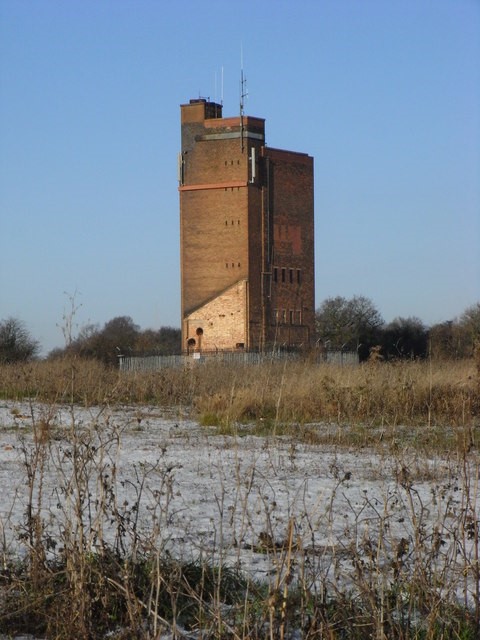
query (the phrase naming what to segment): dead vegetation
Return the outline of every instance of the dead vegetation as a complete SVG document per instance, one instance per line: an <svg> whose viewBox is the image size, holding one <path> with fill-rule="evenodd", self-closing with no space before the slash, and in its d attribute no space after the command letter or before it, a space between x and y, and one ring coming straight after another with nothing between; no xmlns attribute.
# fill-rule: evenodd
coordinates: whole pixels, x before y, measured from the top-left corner
<svg viewBox="0 0 480 640"><path fill-rule="evenodd" d="M153 404L165 407L180 406L187 409L206 425L217 425L226 430L234 431L246 423L255 424L260 431L292 429L314 423L362 426L365 445L380 439L394 441L398 436L398 430L409 426L422 427L416 433L418 442L438 446L478 447L478 430L480 426L480 374L476 360L448 361L403 361L388 363L374 361L357 367L314 364L310 362L277 362L253 366L225 364L208 361L200 365L149 372L123 373L94 361L76 359L0 366L0 388L5 398L28 398L43 402L74 403L90 406L105 404Z"/></svg>
<svg viewBox="0 0 480 640"><path fill-rule="evenodd" d="M451 362L370 363L363 366L341 368L298 363L241 368L207 363L198 367L143 374L122 374L97 363L75 360L0 367L0 385L5 398L28 399L33 427L30 440L18 436L28 490L23 523L17 532L19 551L14 554L4 535L8 519L0 521L0 634L27 634L59 640L194 638L273 640L290 638L360 640L475 640L480 632L480 545L478 436L479 424L478 374L473 361ZM128 478L121 475L117 462L123 434L104 414L104 408L127 404L187 407L215 437L228 435L223 446L235 446L239 436L253 434L261 438L272 467L261 475L255 464L245 472L236 454L237 467L219 467L221 492L215 498L218 509L215 548L186 558L173 556L168 546L168 523L174 515L175 481L171 465L160 458L158 464L135 466ZM276 506L261 487L254 517L248 499L257 482L286 473L282 465L298 466L299 448L324 446L381 451L391 477L385 495L364 494L360 502L350 502L345 491L352 472L332 462L327 508L316 514L306 507L294 515L301 493L288 506L290 517L282 532L273 524ZM246 549L268 558L272 571L264 581L255 580L226 559ZM222 524L227 517L247 526L261 509L265 525L248 543L228 540ZM317 530L334 531L339 517L346 519L342 538L333 544L317 542ZM89 424L80 423L75 412L79 404L99 408ZM233 512L225 507L227 478L233 475L237 484ZM399 518L407 519L409 535L398 537L391 529ZM67 403L69 418L59 425L55 419L55 407ZM428 504L418 484L434 480ZM148 492L148 527L140 514ZM120 500L121 490L128 484L132 498ZM47 478L55 477L54 502ZM438 512L433 524L429 513L433 504ZM383 468L371 469L372 474L386 473ZM433 451L441 462L432 464Z"/></svg>

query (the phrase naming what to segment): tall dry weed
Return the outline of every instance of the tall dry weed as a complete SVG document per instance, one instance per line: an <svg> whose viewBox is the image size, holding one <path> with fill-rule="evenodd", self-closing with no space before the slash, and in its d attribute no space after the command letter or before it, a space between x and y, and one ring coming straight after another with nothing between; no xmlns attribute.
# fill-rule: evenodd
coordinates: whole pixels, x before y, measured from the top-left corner
<svg viewBox="0 0 480 640"><path fill-rule="evenodd" d="M207 361L199 365L155 371L124 373L96 362L79 359L39 362L23 365L5 365L0 367L0 390L5 398L28 398L59 403L74 402L90 406L105 403L146 403L188 409L208 423L229 426L238 423L305 424L319 422L341 425L354 424L392 429L400 426L443 427L456 430L460 440L468 429L469 446L477 446L480 423L479 364L478 360L452 361L369 362L359 366L320 365L309 362L274 362L257 365L238 365Z"/></svg>

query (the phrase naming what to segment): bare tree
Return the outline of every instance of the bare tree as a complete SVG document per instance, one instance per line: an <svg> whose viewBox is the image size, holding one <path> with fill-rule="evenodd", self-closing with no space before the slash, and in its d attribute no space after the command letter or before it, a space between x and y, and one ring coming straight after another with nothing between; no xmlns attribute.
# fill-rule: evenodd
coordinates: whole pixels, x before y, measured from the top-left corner
<svg viewBox="0 0 480 640"><path fill-rule="evenodd" d="M40 348L39 342L32 338L25 325L20 319L10 317L0 322L0 363L10 363L30 360L38 356Z"/></svg>
<svg viewBox="0 0 480 640"><path fill-rule="evenodd" d="M383 318L370 299L364 296L355 296L350 299L339 296L326 299L316 311L316 327L318 340L334 349L340 349L357 350L362 357L367 356L370 347L378 343L380 330L384 323Z"/></svg>
<svg viewBox="0 0 480 640"><path fill-rule="evenodd" d="M428 350L428 329L420 319L416 317L411 317L407 318L397 317L382 330L382 353L387 358L422 358L426 357Z"/></svg>

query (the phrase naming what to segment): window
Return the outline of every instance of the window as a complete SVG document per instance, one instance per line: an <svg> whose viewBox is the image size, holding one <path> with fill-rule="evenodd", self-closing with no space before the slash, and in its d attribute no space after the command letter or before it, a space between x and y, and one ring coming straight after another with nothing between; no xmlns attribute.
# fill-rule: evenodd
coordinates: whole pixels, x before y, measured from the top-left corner
<svg viewBox="0 0 480 640"><path fill-rule="evenodd" d="M274 267L273 272L273 279L276 284L278 280L278 271L277 267Z"/></svg>
<svg viewBox="0 0 480 640"><path fill-rule="evenodd" d="M299 269L297 269L297 284L301 284L301 270Z"/></svg>
<svg viewBox="0 0 480 640"><path fill-rule="evenodd" d="M289 269L289 278L290 284L293 284L293 277L294 271L293 269Z"/></svg>
<svg viewBox="0 0 480 640"><path fill-rule="evenodd" d="M285 283L286 279L286 269L284 268L282 268L282 283Z"/></svg>
<svg viewBox="0 0 480 640"><path fill-rule="evenodd" d="M295 311L291 310L289 312L289 322L292 326L294 323L294 312Z"/></svg>
<svg viewBox="0 0 480 640"><path fill-rule="evenodd" d="M283 309L282 312L282 323L285 324L286 324L287 320L287 313L286 309Z"/></svg>

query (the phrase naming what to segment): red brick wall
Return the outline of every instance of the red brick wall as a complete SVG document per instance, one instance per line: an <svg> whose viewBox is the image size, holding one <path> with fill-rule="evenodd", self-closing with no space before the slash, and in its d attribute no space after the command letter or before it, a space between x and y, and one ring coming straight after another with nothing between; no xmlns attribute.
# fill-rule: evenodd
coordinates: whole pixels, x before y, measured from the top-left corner
<svg viewBox="0 0 480 640"><path fill-rule="evenodd" d="M314 203L313 180L313 159L309 155L265 148L264 157L268 159L270 179L270 202L273 238L271 304L269 340L286 341L290 344L310 342L314 334Z"/></svg>

